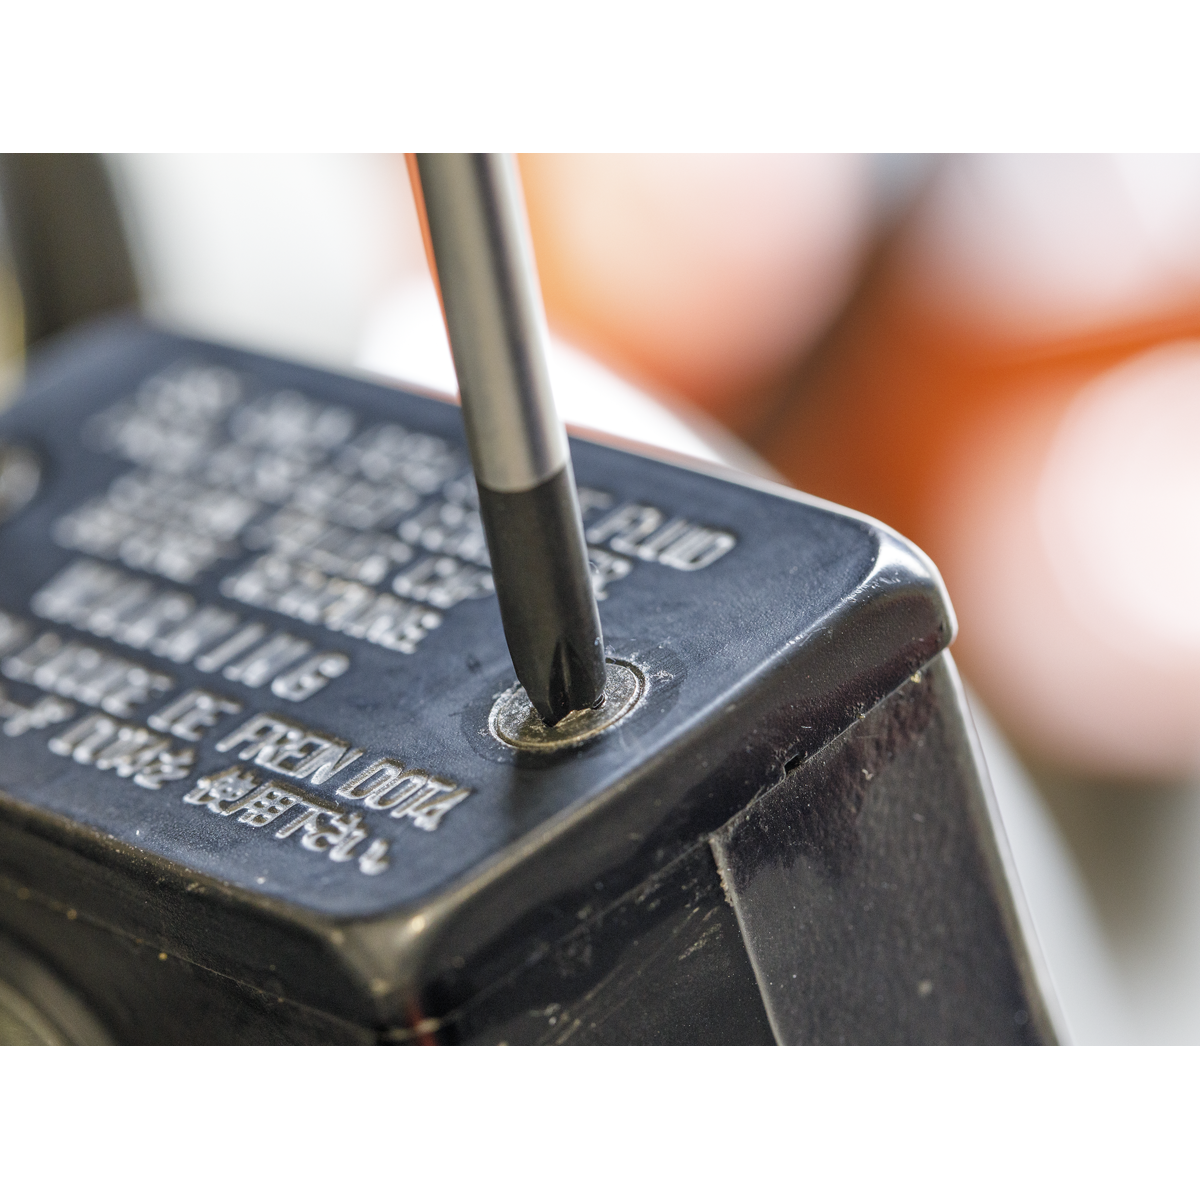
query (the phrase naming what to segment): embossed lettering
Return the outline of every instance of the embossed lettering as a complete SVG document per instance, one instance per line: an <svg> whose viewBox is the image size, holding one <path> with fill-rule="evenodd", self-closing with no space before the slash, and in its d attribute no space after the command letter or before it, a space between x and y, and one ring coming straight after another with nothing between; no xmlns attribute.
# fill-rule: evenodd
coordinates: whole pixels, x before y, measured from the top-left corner
<svg viewBox="0 0 1200 1200"><path fill-rule="evenodd" d="M159 737L144 728L117 722L97 712L48 742L48 749L53 753L102 770L114 770L119 777L132 777L135 784L156 791L165 782L186 777L195 761L195 751L186 748L175 750L169 738Z"/></svg>
<svg viewBox="0 0 1200 1200"><path fill-rule="evenodd" d="M324 815L343 815L344 811L338 805L324 801L305 793L301 798L301 803L305 805L305 811L281 828L275 831L274 836L278 839L286 839L298 830L305 829L309 834L319 831L319 820Z"/></svg>
<svg viewBox="0 0 1200 1200"><path fill-rule="evenodd" d="M247 650L266 635L266 627L258 623L252 623L242 627L232 636L210 651L196 658L194 665L199 670L206 673L215 672L233 659Z"/></svg>
<svg viewBox="0 0 1200 1200"><path fill-rule="evenodd" d="M239 823L260 827L268 825L281 815L302 801L302 797L283 787L273 784L263 784L243 798L223 810L224 815L238 814Z"/></svg>
<svg viewBox="0 0 1200 1200"><path fill-rule="evenodd" d="M278 676L272 681L271 690L279 698L293 702L299 702L307 699L347 671L350 664L349 658L343 654L334 652L317 654L290 670Z"/></svg>
<svg viewBox="0 0 1200 1200"><path fill-rule="evenodd" d="M189 748L181 748L177 750L170 749L159 752L155 760L138 771L133 777L133 782L142 787L153 790L159 789L164 783L186 778L195 763L195 751Z"/></svg>
<svg viewBox="0 0 1200 1200"><path fill-rule="evenodd" d="M62 623L74 625L81 620L85 623L93 606L120 585L128 577L122 572L87 559L77 559L61 571L33 595L30 601L30 609L36 615Z"/></svg>
<svg viewBox="0 0 1200 1200"><path fill-rule="evenodd" d="M427 832L435 832L444 816L464 800L472 793L472 789L458 786L452 781L431 777L423 789L400 809L393 810L390 815L394 818L405 817L411 819L416 827Z"/></svg>
<svg viewBox="0 0 1200 1200"><path fill-rule="evenodd" d="M384 758L376 761L336 791L340 798L357 801L372 809L388 811L392 818L408 817L419 828L427 832L435 831L443 817L471 794L472 789L459 786L455 781L432 775L423 770L407 768L397 760Z"/></svg>
<svg viewBox="0 0 1200 1200"><path fill-rule="evenodd" d="M597 600L607 599L607 585L627 576L632 570L634 565L630 560L595 546L588 546L588 556L592 586Z"/></svg>
<svg viewBox="0 0 1200 1200"><path fill-rule="evenodd" d="M384 808L388 805L383 802L383 797L405 774L404 764L396 760L383 758L376 761L337 789L336 795L342 798L358 801L375 808Z"/></svg>
<svg viewBox="0 0 1200 1200"><path fill-rule="evenodd" d="M192 689L184 693L169 705L148 718L147 723L151 728L170 733L187 741L198 741L223 715L233 715L241 711L242 707L240 703L200 689Z"/></svg>
<svg viewBox="0 0 1200 1200"><path fill-rule="evenodd" d="M31 730L40 730L69 719L75 712L73 704L53 696L40 696L31 706L23 706L9 699L0 687L0 717L4 722L2 729L6 736L17 737Z"/></svg>
<svg viewBox="0 0 1200 1200"><path fill-rule="evenodd" d="M189 662L201 649L227 636L238 625L238 617L234 614L209 605L197 611L172 630L158 635L150 644L151 652L179 663Z"/></svg>
<svg viewBox="0 0 1200 1200"><path fill-rule="evenodd" d="M378 875L387 870L390 864L387 854L390 845L387 840L376 838L367 849L363 852L358 861L359 870L364 874L370 876Z"/></svg>
<svg viewBox="0 0 1200 1200"><path fill-rule="evenodd" d="M716 561L736 545L736 538L731 533L699 527L693 527L658 554L658 560L661 564L678 570L693 571L701 569Z"/></svg>
<svg viewBox="0 0 1200 1200"><path fill-rule="evenodd" d="M442 556L434 558L427 558L395 577L392 584L394 592L412 599L429 603L440 609L448 609L464 600L480 598L494 593L494 583L490 572L461 562L452 557Z"/></svg>
<svg viewBox="0 0 1200 1200"><path fill-rule="evenodd" d="M362 756L363 750L350 747L345 741L292 728L283 741L267 747L257 755L256 762L282 774L297 778L311 778L314 784L320 785L346 768Z"/></svg>
<svg viewBox="0 0 1200 1200"><path fill-rule="evenodd" d="M228 805L237 802L250 793L259 785L259 781L253 772L235 766L200 778L195 785L183 798L183 802L192 805L204 805L211 811L219 815L224 813Z"/></svg>
<svg viewBox="0 0 1200 1200"><path fill-rule="evenodd" d="M370 835L363 827L363 818L359 813L344 814L315 813L306 827L300 843L304 849L315 852L327 852L331 861L344 862L349 860L355 847Z"/></svg>
<svg viewBox="0 0 1200 1200"><path fill-rule="evenodd" d="M636 504L626 504L606 517L587 531L587 541L600 544L608 540L611 547L621 553L636 555L638 543L659 528L664 519L664 514L655 507Z"/></svg>
<svg viewBox="0 0 1200 1200"><path fill-rule="evenodd" d="M96 752L114 738L119 724L109 717L97 713L89 716L61 734L50 739L47 747L52 753L65 757L71 757L81 764L91 764Z"/></svg>
<svg viewBox="0 0 1200 1200"><path fill-rule="evenodd" d="M710 565L736 545L737 538L730 532L704 527L679 517L668 521L660 510L649 505L626 504L601 520L587 531L588 542L598 545L607 541L612 550L683 571L695 571Z"/></svg>
<svg viewBox="0 0 1200 1200"><path fill-rule="evenodd" d="M253 688L261 686L269 681L286 667L305 655L313 648L310 642L279 632L244 658L226 667L223 672L224 677L232 681L242 682L245 686Z"/></svg>
<svg viewBox="0 0 1200 1200"><path fill-rule="evenodd" d="M100 708L114 716L123 717L131 716L134 709L152 696L164 693L172 684L171 677L161 673L148 671L134 663L78 642L65 642L55 634L45 633L19 653L2 660L0 670L11 679L31 683L44 690Z"/></svg>
<svg viewBox="0 0 1200 1200"><path fill-rule="evenodd" d="M177 629L191 614L195 606L194 600L184 592L157 592L144 604L116 626L112 634L115 640L137 649L147 648L170 631Z"/></svg>
<svg viewBox="0 0 1200 1200"><path fill-rule="evenodd" d="M239 754L240 759L248 760L281 743L293 732L299 732L294 725L282 718L261 712L215 744L218 752L225 752L245 743Z"/></svg>

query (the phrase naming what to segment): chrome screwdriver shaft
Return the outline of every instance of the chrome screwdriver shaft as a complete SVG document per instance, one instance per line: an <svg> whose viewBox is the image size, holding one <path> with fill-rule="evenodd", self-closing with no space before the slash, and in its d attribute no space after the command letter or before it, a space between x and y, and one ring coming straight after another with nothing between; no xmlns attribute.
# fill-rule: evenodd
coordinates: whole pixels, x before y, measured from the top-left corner
<svg viewBox="0 0 1200 1200"><path fill-rule="evenodd" d="M605 672L603 638L593 590L566 434L553 403L546 357L546 325L520 183L512 156L496 154L417 154L413 181L429 242L459 385L465 426L506 639L516 672L540 718L552 726L572 711L593 707L604 699Z"/></svg>

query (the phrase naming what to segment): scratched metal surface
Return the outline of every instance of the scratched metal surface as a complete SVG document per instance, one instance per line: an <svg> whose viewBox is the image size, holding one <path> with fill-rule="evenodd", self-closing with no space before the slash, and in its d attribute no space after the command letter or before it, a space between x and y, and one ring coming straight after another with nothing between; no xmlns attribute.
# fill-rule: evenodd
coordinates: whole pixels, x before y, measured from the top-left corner
<svg viewBox="0 0 1200 1200"><path fill-rule="evenodd" d="M736 544L705 568L690 571L638 560L627 576L610 583L600 607L609 654L639 665L651 682L646 701L596 743L550 759L522 756L497 744L485 730L492 699L514 682L495 602L488 596L455 603L409 655L229 598L219 584L261 553L243 546L183 585L101 558L128 573L350 658L350 668L301 703L209 673L30 615L30 597L82 554L55 541L56 523L131 469L131 463L100 444L91 418L132 394L142 380L179 362L219 364L237 371L249 400L286 389L351 412L357 432L388 422L442 439L465 457L459 412L453 406L379 385L187 340L127 322L82 334L38 363L23 399L0 420L0 438L32 446L43 460L44 480L33 502L0 529L0 608L45 630L170 675L171 683L129 719L138 724L192 688L208 689L243 706L204 731L186 776L153 789L50 751L48 743L92 710L77 702L72 720L0 738L0 791L255 895L337 919L367 918L426 904L502 867L515 888L535 864L586 831L592 864L566 855L544 883L548 893L596 870L620 868L635 879L725 821L782 775L784 761L815 750L949 642L951 622L939 586L916 555L863 519L580 440L572 445L578 484L609 494L613 504L584 520L589 525L628 501L735 536ZM355 813L369 838L342 862L273 835L285 822L256 828L183 801L202 777L244 762L215 747L248 718L264 711L344 740L364 756L321 786L290 780L317 798ZM430 830L335 795L362 766L384 756L450 780L470 793ZM29 683L0 676L10 706L30 707L38 693ZM386 841L386 868L369 875L356 862L377 841ZM261 781L289 785L287 778L254 767Z"/></svg>

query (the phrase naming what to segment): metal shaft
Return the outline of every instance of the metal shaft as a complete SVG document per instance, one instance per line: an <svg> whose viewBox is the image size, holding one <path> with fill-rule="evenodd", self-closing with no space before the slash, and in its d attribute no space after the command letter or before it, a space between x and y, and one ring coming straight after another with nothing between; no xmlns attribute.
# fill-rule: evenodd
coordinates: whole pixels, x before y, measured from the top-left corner
<svg viewBox="0 0 1200 1200"><path fill-rule="evenodd" d="M565 433L554 406L545 353L546 325L518 177L510 155L422 154L417 157L431 241L461 396L468 440L478 482L495 491L525 491L559 472L570 461Z"/></svg>
<svg viewBox="0 0 1200 1200"><path fill-rule="evenodd" d="M602 635L590 574L566 436L553 402L546 357L546 325L518 175L510 155L422 154L415 156L428 232L460 390L464 419L506 637L517 674L543 721L552 726L573 710L594 706L604 698L605 667Z"/></svg>

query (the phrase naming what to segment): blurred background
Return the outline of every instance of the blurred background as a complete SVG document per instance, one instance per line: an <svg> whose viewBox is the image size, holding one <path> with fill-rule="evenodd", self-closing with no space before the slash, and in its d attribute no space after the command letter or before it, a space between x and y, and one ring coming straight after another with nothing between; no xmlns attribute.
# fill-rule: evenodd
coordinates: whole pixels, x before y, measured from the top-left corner
<svg viewBox="0 0 1200 1200"><path fill-rule="evenodd" d="M1073 1039L1086 1042L1200 1042L1200 318L1200 156L522 156L521 167L550 325L556 402L576 427L754 471L880 518L928 550L943 572L962 627L956 644L1023 886ZM172 156L0 155L0 396L15 398L26 354L79 322L131 307L172 328L345 371L381 376L452 395L456 384L400 156Z"/></svg>

